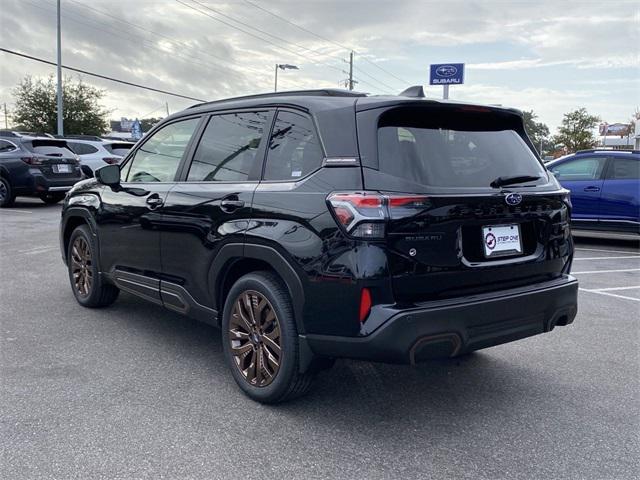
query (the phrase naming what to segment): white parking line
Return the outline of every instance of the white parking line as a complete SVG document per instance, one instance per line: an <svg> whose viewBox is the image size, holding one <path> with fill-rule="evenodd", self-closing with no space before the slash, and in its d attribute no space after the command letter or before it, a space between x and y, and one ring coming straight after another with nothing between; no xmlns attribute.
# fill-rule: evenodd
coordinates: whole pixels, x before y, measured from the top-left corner
<svg viewBox="0 0 640 480"><path fill-rule="evenodd" d="M607 270L597 270L589 271L575 272L571 272L572 275L588 274L607 273L631 272L636 271L640 271L640 268L637 268L633 269L629 269Z"/></svg>
<svg viewBox="0 0 640 480"><path fill-rule="evenodd" d="M0 211L5 212L14 213L18 213L31 214L34 212L26 210L21 210L4 208Z"/></svg>
<svg viewBox="0 0 640 480"><path fill-rule="evenodd" d="M620 295L607 292L599 290L580 288L579 289L580 291L584 291L585 292L598 294L618 298L635 301L640 302L640 298L637 298Z"/></svg>
<svg viewBox="0 0 640 480"><path fill-rule="evenodd" d="M629 252L631 251L625 250L620 250L602 249L592 248L580 247L576 247L575 250L578 251L594 251L599 252L620 253L636 253L635 251Z"/></svg>
<svg viewBox="0 0 640 480"><path fill-rule="evenodd" d="M19 254L26 254L28 255L40 253L44 253L44 252L57 249L59 247L53 246L41 246L39 247L38 247L26 250L18 251Z"/></svg>
<svg viewBox="0 0 640 480"><path fill-rule="evenodd" d="M609 257L586 257L574 258L574 261L577 261L582 260L580 261L589 260L603 260L624 259L640 259L640 256L613 256Z"/></svg>
<svg viewBox="0 0 640 480"><path fill-rule="evenodd" d="M623 290L640 289L640 285L636 286L618 287L612 287L596 289L596 290L601 291L610 291Z"/></svg>

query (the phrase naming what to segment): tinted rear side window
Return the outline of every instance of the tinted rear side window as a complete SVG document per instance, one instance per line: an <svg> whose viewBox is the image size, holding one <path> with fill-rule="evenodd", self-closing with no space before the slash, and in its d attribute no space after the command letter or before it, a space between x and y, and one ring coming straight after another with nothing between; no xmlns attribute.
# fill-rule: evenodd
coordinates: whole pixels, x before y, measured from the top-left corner
<svg viewBox="0 0 640 480"><path fill-rule="evenodd" d="M285 111L280 111L277 116L274 128L270 140L264 176L264 180L295 180L309 174L321 166L323 159L323 153L311 119L302 115Z"/></svg>
<svg viewBox="0 0 640 480"><path fill-rule="evenodd" d="M267 118L269 112L244 112L232 114L216 115L211 117L195 153L193 161L186 181L246 181L251 176L257 175L261 162L256 156L262 139Z"/></svg>
<svg viewBox="0 0 640 480"><path fill-rule="evenodd" d="M0 153L5 153L13 151L17 149L15 145L8 141L0 140Z"/></svg>
<svg viewBox="0 0 640 480"><path fill-rule="evenodd" d="M98 148L91 145L87 144L72 142L68 142L69 147L78 155L83 155L90 154L98 152Z"/></svg>
<svg viewBox="0 0 640 480"><path fill-rule="evenodd" d="M613 158L613 162L607 177L609 179L629 180L634 179L640 179L640 160L632 158Z"/></svg>
<svg viewBox="0 0 640 480"><path fill-rule="evenodd" d="M513 119L504 119L490 112L481 114L462 110L444 111L439 112L435 109L401 108L382 116L378 128L378 151L379 167L382 172L420 185L453 188L484 187L489 188L490 183L499 177L516 176L531 176L540 177L539 183L546 181L545 171L531 150L517 131Z"/></svg>
<svg viewBox="0 0 640 480"><path fill-rule="evenodd" d="M603 170L606 163L606 157L583 157L565 161L560 164L551 167L551 172L555 175L558 180L571 181L584 181L600 179Z"/></svg>

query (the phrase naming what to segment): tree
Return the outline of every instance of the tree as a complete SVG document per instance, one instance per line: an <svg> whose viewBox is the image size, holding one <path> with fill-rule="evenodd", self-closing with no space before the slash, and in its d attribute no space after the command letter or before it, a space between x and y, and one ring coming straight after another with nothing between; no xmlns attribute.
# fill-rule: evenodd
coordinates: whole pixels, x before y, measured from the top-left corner
<svg viewBox="0 0 640 480"><path fill-rule="evenodd" d="M596 139L593 134L593 131L600 121L599 116L590 115L584 107L579 109L565 114L561 125L558 130L558 134L554 138L554 143L561 145L570 153L580 150L592 148L596 145Z"/></svg>
<svg viewBox="0 0 640 480"><path fill-rule="evenodd" d="M53 134L57 133L57 96L56 83L52 75L45 79L26 76L13 91L16 101L13 117L14 122L26 130ZM108 112L98 103L104 95L104 91L82 82L80 78L74 83L70 77L66 77L63 83L63 122L65 134L77 134L100 135L106 132L109 125L107 119Z"/></svg>
<svg viewBox="0 0 640 480"><path fill-rule="evenodd" d="M141 127L143 132L147 132L154 126L163 119L161 118L163 117L153 117L149 118L144 118L140 120Z"/></svg>
<svg viewBox="0 0 640 480"><path fill-rule="evenodd" d="M534 121L538 116L532 111L523 111L523 118L526 131L532 142L541 155L543 150L550 147L549 140L550 131L547 125L541 122Z"/></svg>

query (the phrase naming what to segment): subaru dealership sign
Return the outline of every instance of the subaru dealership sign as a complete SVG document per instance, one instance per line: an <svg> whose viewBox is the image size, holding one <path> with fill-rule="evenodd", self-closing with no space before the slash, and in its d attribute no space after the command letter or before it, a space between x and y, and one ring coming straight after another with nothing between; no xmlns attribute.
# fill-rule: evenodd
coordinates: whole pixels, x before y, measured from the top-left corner
<svg viewBox="0 0 640 480"><path fill-rule="evenodd" d="M464 83L464 63L452 63L450 64L434 64L430 65L430 72L429 85L456 85Z"/></svg>

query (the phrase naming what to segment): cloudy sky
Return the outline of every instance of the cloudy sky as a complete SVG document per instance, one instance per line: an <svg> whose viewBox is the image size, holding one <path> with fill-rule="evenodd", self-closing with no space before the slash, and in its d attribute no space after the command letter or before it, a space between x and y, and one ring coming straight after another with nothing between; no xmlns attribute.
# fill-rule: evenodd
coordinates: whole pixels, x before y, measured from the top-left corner
<svg viewBox="0 0 640 480"><path fill-rule="evenodd" d="M640 2L633 0L545 1L309 0L62 0L63 64L144 85L203 99L212 99L273 90L274 63L291 63L301 68L279 73L279 89L339 87L346 77L348 51L354 49L357 89L375 94L400 92L408 85L427 84L430 63L457 62L466 64L465 85L451 87L451 99L487 103L496 103L534 111L554 130L566 112L583 106L609 123L627 121L640 105ZM56 0L0 0L0 47L55 61ZM161 116L167 101L172 112L195 102L85 76L84 80L106 90L104 103L113 118ZM55 72L55 68L0 52L0 103L13 104L11 89L26 75L44 76ZM441 97L441 87L427 87L427 96Z"/></svg>

